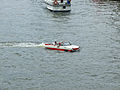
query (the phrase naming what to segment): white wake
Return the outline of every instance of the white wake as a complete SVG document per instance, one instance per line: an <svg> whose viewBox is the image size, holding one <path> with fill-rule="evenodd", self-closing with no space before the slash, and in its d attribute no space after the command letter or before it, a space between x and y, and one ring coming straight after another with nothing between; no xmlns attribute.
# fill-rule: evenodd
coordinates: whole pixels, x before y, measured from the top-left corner
<svg viewBox="0 0 120 90"><path fill-rule="evenodd" d="M42 44L38 43L30 43L32 42L26 43L18 43L6 42L2 42L1 44L0 42L0 47L42 47Z"/></svg>

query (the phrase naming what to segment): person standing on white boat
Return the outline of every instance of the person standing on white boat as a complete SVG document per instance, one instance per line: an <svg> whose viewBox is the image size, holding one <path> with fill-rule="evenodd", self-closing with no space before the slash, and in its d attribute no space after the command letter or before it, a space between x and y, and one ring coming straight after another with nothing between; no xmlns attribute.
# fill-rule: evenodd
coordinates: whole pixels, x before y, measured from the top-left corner
<svg viewBox="0 0 120 90"><path fill-rule="evenodd" d="M71 2L71 0L67 0L67 4L70 4Z"/></svg>
<svg viewBox="0 0 120 90"><path fill-rule="evenodd" d="M53 4L54 2L54 5L58 5L58 1L56 0L54 0Z"/></svg>

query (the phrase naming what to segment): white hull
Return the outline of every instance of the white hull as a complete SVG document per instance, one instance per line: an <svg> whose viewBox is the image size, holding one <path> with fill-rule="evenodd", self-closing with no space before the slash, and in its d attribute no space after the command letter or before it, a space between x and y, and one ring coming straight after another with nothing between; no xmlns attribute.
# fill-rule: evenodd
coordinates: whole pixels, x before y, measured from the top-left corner
<svg viewBox="0 0 120 90"><path fill-rule="evenodd" d="M62 2L58 1L59 4L58 5L54 5L52 0L45 0L46 4L47 4L47 8L52 11L54 11L58 12L56 11L60 12L64 12L71 11L71 4L67 5L69 4L66 4L67 2L60 3Z"/></svg>
<svg viewBox="0 0 120 90"><path fill-rule="evenodd" d="M63 6L54 7L54 6L47 5L47 8L52 11L57 11L55 12L59 11L57 12L62 12L66 11L64 12L71 11L71 7L70 6L66 6L65 10L64 8L63 10Z"/></svg>

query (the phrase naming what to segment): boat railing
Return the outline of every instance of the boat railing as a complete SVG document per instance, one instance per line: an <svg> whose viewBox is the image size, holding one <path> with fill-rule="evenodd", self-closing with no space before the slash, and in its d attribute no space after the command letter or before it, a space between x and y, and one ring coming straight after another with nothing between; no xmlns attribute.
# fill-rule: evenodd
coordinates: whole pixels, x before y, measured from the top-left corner
<svg viewBox="0 0 120 90"><path fill-rule="evenodd" d="M66 6L71 6L71 4L72 3L68 2L68 0L57 0L58 4L54 6L59 6L57 5L61 6L68 5ZM51 2L52 6L55 1L56 0L49 0L47 1Z"/></svg>
<svg viewBox="0 0 120 90"><path fill-rule="evenodd" d="M68 0L63 0L63 2L66 1ZM50 1L54 1L56 0L52 0ZM58 0L56 1L60 1L62 0Z"/></svg>
<svg viewBox="0 0 120 90"><path fill-rule="evenodd" d="M57 0L59 3L65 3L69 0ZM54 2L55 0L51 0Z"/></svg>

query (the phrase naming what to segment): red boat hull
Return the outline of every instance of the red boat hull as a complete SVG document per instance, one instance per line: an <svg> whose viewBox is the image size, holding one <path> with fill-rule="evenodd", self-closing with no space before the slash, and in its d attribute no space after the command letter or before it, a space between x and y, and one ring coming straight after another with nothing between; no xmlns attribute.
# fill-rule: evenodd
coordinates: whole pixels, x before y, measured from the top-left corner
<svg viewBox="0 0 120 90"><path fill-rule="evenodd" d="M52 44L44 44L46 49L54 50L63 51L67 51L65 52L69 51L70 52L79 51L80 47L79 49L79 46L71 45L67 46L63 46Z"/></svg>
<svg viewBox="0 0 120 90"><path fill-rule="evenodd" d="M72 50L61 49L55 48L48 48L47 46L47 49L55 50L62 51L67 51L72 52Z"/></svg>

